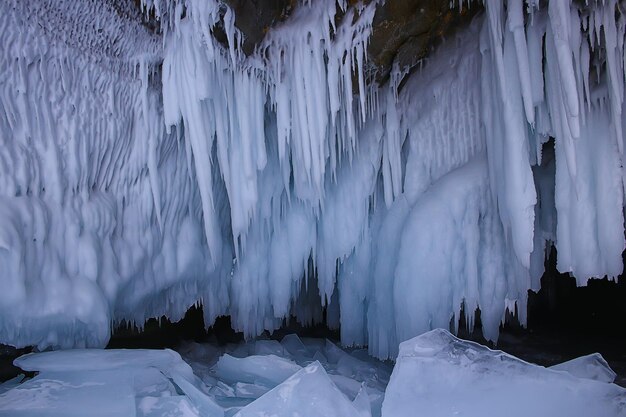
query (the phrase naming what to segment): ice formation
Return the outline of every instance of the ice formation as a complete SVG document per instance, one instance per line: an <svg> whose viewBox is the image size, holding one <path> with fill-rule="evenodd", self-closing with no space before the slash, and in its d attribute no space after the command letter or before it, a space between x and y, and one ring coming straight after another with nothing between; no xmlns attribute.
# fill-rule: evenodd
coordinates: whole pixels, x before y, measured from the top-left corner
<svg viewBox="0 0 626 417"><path fill-rule="evenodd" d="M290 334L280 342L273 340L262 340L219 347L209 344L188 343L180 348L185 363L179 354L170 350L120 350L80 349L30 354L16 359L15 364L25 370L39 372L36 376L19 384L15 380L0 384L0 416L21 417L119 416L158 417L220 417L268 415L294 416L380 417L384 390L391 373L391 365L372 359L364 349L345 351L329 341L321 339L302 339Z"/></svg>
<svg viewBox="0 0 626 417"><path fill-rule="evenodd" d="M39 372L34 378L0 384L0 416L33 417L105 416L110 417L199 417L299 416L306 417L379 417L472 415L477 416L508 415L521 417L566 415L571 416L617 417L626 415L626 389L604 380L609 368L599 354L578 358L550 369L524 362L510 355L459 339L441 328L401 343L396 366L371 358L365 349L343 349L327 340L300 338L292 334L280 340L259 340L223 346L190 342L179 347L180 355L170 350L70 350L30 354L17 359L15 364L26 370Z"/></svg>
<svg viewBox="0 0 626 417"><path fill-rule="evenodd" d="M626 412L624 401L626 391L622 387L602 381L576 377L566 372L559 372L528 363L502 352L491 350L481 345L459 339L442 329L438 329L401 343L399 355L386 391L382 409L382 416L406 416L425 415L434 417L456 415L486 416L497 415L507 415L516 417L565 415L572 416L623 416Z"/></svg>
<svg viewBox="0 0 626 417"><path fill-rule="evenodd" d="M367 46L376 5L330 0L302 1L287 20L272 28L250 57L241 52L242 34L235 28L233 12L218 0L143 0L143 8L160 22L160 31L152 31L115 1L6 0L0 3L0 70L3 82L0 97L0 266L3 288L0 298L0 343L61 347L101 346L107 343L111 323L125 319L141 324L147 318L164 314L177 321L192 304L202 302L207 326L219 315L230 314L234 327L249 336L277 328L292 314L305 324L321 320L324 305L329 325L341 328L342 344L367 345L374 356L393 359L399 342L457 320L463 304L471 328L475 308L480 307L484 336L495 341L507 308L525 322L527 289L538 289L546 247L556 244L559 271L572 273L583 286L589 277L616 276L622 273L624 181L623 155L624 37L626 20L615 0L591 1L584 7L570 1L552 1L542 9L536 0L485 0L485 9L469 26L437 49L417 72L396 67L387 83L378 85L367 77ZM212 35L218 26L228 40L226 47ZM550 139L554 137L554 152L544 152Z"/></svg>
<svg viewBox="0 0 626 417"><path fill-rule="evenodd" d="M93 416L120 417L137 416L146 417L177 416L181 417L214 416L224 416L224 411L201 391L202 384L194 375L191 367L183 361L177 353L170 350L85 350L77 349L28 355L17 359L15 364L26 370L39 372L36 376L0 395L0 415L18 417L43 416L66 417Z"/></svg>
<svg viewBox="0 0 626 417"><path fill-rule="evenodd" d="M611 383L616 379L616 374L610 367L602 355L598 353L588 355L573 359L569 361L552 366L550 369L567 372L579 378L586 378L599 381Z"/></svg>

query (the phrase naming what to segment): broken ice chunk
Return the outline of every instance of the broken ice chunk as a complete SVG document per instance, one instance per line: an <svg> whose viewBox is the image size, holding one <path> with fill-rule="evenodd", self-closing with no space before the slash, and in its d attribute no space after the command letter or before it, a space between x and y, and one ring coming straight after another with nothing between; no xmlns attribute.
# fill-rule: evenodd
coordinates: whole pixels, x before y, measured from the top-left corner
<svg viewBox="0 0 626 417"><path fill-rule="evenodd" d="M170 396L168 397L144 397L137 400L137 417L161 417L165 416L188 417L195 417L199 416L197 411L185 396Z"/></svg>
<svg viewBox="0 0 626 417"><path fill-rule="evenodd" d="M234 386L235 396L241 398L249 398L256 399L268 392L269 390L267 387L259 385L245 383L241 382L237 382Z"/></svg>
<svg viewBox="0 0 626 417"><path fill-rule="evenodd" d="M201 416L216 417L223 417L224 412L220 406L202 391L197 387L202 385L194 375L191 380L193 383L189 380L177 374L172 374L171 380L181 392L181 394L185 394L193 405L199 412Z"/></svg>
<svg viewBox="0 0 626 417"><path fill-rule="evenodd" d="M325 364L329 361L328 360L324 355L324 354L319 351L317 351L313 356L313 361L318 361L323 364Z"/></svg>
<svg viewBox="0 0 626 417"><path fill-rule="evenodd" d="M422 416L437 417L460 415L468 416L547 417L557 416L580 417L614 417L626 415L626 390L616 385L575 377L564 372L558 372L525 362L503 352L491 350L478 344L458 339L445 330L437 329L400 344L400 351L383 402L382 417Z"/></svg>
<svg viewBox="0 0 626 417"><path fill-rule="evenodd" d="M306 348L300 339L296 334L290 334L285 336L284 336L280 343L284 348L289 353L296 358L308 357L308 352Z"/></svg>
<svg viewBox="0 0 626 417"><path fill-rule="evenodd" d="M117 370L100 370L96 371L43 372L32 379L0 395L0 417L34 417L38 416L53 417L83 417L87 415L95 417L125 417L135 415L136 408L132 382L132 374L128 372L124 373Z"/></svg>
<svg viewBox="0 0 626 417"><path fill-rule="evenodd" d="M0 394L9 390L17 386L24 380L25 376L24 374L20 374L15 377L4 382L5 383L0 383Z"/></svg>
<svg viewBox="0 0 626 417"><path fill-rule="evenodd" d="M262 417L266 416L281 417L295 416L306 417L364 417L333 383L319 362L314 362L307 367L302 369L260 398L239 411L234 417Z"/></svg>
<svg viewBox="0 0 626 417"><path fill-rule="evenodd" d="M206 343L201 344L192 341L188 341L182 343L180 347L176 350L184 357L192 361L201 361L207 363L211 363L217 357L220 352L216 346Z"/></svg>
<svg viewBox="0 0 626 417"><path fill-rule="evenodd" d="M361 414L362 417L372 417L371 402L367 390L366 386L363 384L356 397L353 402L353 405L357 411Z"/></svg>
<svg viewBox="0 0 626 417"><path fill-rule="evenodd" d="M354 400L357 395L362 388L362 384L354 379L341 375L337 375L331 374L329 376L335 385L350 399Z"/></svg>
<svg viewBox="0 0 626 417"><path fill-rule="evenodd" d="M282 357L288 356L288 353L287 356L285 350L283 347L278 341L274 340L257 340L254 346L254 355L268 355L270 354Z"/></svg>
<svg viewBox="0 0 626 417"><path fill-rule="evenodd" d="M225 354L218 361L214 368L217 377L229 383L240 382L244 382L254 384L261 384L271 388L279 384L301 369L301 367L292 361L273 355L253 356L249 356L245 358L238 358Z"/></svg>
<svg viewBox="0 0 626 417"><path fill-rule="evenodd" d="M168 349L162 350L137 349L133 350L119 349L111 350L89 349L74 349L76 350L56 351L28 354L17 358L14 362L15 366L27 371L37 371L42 372L46 371L57 372L82 371L91 371L121 369L143 369L153 367L165 372L174 371L189 378L194 375L189 365L184 362L178 353Z"/></svg>
<svg viewBox="0 0 626 417"><path fill-rule="evenodd" d="M600 353L596 353L576 358L550 367L550 369L567 372L570 374L580 378L585 378L603 382L611 383L615 381L616 374L610 367Z"/></svg>
<svg viewBox="0 0 626 417"><path fill-rule="evenodd" d="M192 369L175 352L168 350L76 350L47 352L25 355L15 360L15 364L25 370L38 371L38 375L0 395L0 417L79 417L90 416L115 417L172 415L190 417L195 417L199 414L214 417L223 417L223 410L198 388L203 384L193 375Z"/></svg>
<svg viewBox="0 0 626 417"><path fill-rule="evenodd" d="M337 364L340 358L347 356L347 353L326 338L325 349L325 355L328 359L331 364Z"/></svg>

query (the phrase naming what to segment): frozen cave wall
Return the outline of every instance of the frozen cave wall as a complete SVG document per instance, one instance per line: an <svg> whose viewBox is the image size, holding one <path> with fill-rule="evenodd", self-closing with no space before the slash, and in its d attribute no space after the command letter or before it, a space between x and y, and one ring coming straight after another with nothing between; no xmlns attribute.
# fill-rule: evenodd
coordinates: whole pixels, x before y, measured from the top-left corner
<svg viewBox="0 0 626 417"><path fill-rule="evenodd" d="M588 278L621 275L624 244L624 43L626 19L617 0L588 2L512 0L448 6L416 26L411 13L428 13L430 6L409 13L395 2L289 1L252 38L235 12L247 2L208 0L141 0L141 12L133 3L120 1L5 0L0 3L1 50L0 135L0 343L61 347L106 345L112 323L164 315L177 321L191 305L202 302L207 325L220 315L230 314L234 328L249 336L277 328L291 314L304 323L320 321L324 304L329 325L340 328L342 344L369 346L370 353L383 359L397 356L398 343L435 327L446 327L464 310L471 328L475 308L480 307L484 336L495 341L507 308L525 322L528 289L538 289L547 248L556 244L559 271L572 273L583 286ZM553 137L555 152L543 160L542 148ZM454 33L447 29L452 18L466 23Z"/></svg>

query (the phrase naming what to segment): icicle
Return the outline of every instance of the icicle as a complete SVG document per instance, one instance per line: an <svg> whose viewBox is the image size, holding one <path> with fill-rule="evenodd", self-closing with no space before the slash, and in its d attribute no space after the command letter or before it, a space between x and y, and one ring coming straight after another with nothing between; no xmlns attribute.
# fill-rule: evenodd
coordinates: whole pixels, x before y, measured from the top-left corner
<svg viewBox="0 0 626 417"><path fill-rule="evenodd" d="M158 225L161 232L163 232L163 223L161 209L161 195L158 174L157 153L156 132L153 131L150 118L153 113L149 110L148 91L149 76L148 71L148 67L145 58L139 60L139 72L141 84L141 90L142 114L144 134L147 139L148 147L148 169L150 178L150 182Z"/></svg>
<svg viewBox="0 0 626 417"><path fill-rule="evenodd" d="M579 21L571 22L570 4L571 0L565 0L563 1L555 1L549 2L548 11L549 11L550 21L559 70L560 87L563 95L563 103L565 107L565 116L573 139L580 137L579 105L577 88L572 59L572 54L570 38L571 28L572 23L579 25ZM575 167L572 174L575 175Z"/></svg>
<svg viewBox="0 0 626 417"><path fill-rule="evenodd" d="M517 61L519 70L519 76L526 117L529 124L534 125L534 111L531 82L530 73L530 69L527 46L524 28L524 22L522 10L522 0L508 0L507 4L508 18L508 28L514 35L514 39L517 57Z"/></svg>
<svg viewBox="0 0 626 417"><path fill-rule="evenodd" d="M616 0L610 0L603 5L602 22L605 43L607 72L608 78L612 117L611 123L615 131L618 149L622 155L624 151L622 121L622 107L624 96L624 82L623 69L619 67L624 62L617 55L621 49L618 46L617 31L615 17ZM623 42L623 34L621 42Z"/></svg>

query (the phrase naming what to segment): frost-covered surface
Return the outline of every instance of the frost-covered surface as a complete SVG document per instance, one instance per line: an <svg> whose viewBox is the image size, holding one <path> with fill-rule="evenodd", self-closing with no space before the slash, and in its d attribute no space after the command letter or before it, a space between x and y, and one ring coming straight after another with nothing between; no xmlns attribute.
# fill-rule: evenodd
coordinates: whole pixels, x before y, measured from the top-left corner
<svg viewBox="0 0 626 417"><path fill-rule="evenodd" d="M185 343L179 349L181 355L169 350L74 350L29 354L17 359L15 364L25 370L38 372L37 376L22 383L17 379L0 385L0 416L21 417L117 416L160 417L247 417L251 416L354 417L448 416L455 415L482 416L572 416L617 417L626 415L626 390L605 380L606 371L610 370L599 354L578 358L550 369L524 362L510 355L458 339L445 330L436 330L402 343L396 366L371 358L364 349L343 350L328 340L300 338L292 333L281 340L260 340L220 347L211 344Z"/></svg>
<svg viewBox="0 0 626 417"><path fill-rule="evenodd" d="M108 341L110 324L126 318L141 324L147 317L165 315L176 321L193 303L202 302L207 326L220 314L230 314L234 328L249 337L277 328L292 314L305 324L321 321L323 304L330 326L341 327L342 344L367 346L377 358L395 358L399 342L457 320L463 302L470 328L475 308L480 307L484 336L495 341L507 308L525 323L527 289L538 289L546 248L556 243L559 270L573 273L582 286L590 276L616 276L622 272L624 180L623 157L624 36L626 20L614 0L592 1L584 9L566 0L538 8L538 1L486 0L486 10L455 38L447 41L412 75L396 67L388 83L379 86L365 78L366 50L376 3L351 5L333 0L303 1L286 21L272 28L252 56L242 54L232 11L218 0L144 0L146 11L160 20L161 33L154 33L119 11L115 1L6 1L0 4L2 91L0 95L0 272L4 290L0 295L0 343L61 347L102 346ZM542 146L554 136L555 154L542 155ZM227 48L213 37L216 26L227 36Z"/></svg>
<svg viewBox="0 0 626 417"><path fill-rule="evenodd" d="M601 416L606 417L626 415L626 389L603 381L575 377L565 372L558 372L525 362L503 352L491 350L481 345L456 338L447 331L438 329L401 343L398 357L386 392L381 415L398 417L424 415L433 417L457 415L478 416L490 416L503 415L519 417L531 416Z"/></svg>

